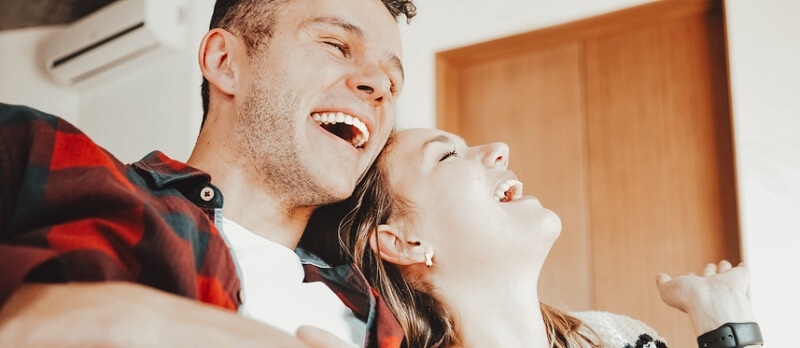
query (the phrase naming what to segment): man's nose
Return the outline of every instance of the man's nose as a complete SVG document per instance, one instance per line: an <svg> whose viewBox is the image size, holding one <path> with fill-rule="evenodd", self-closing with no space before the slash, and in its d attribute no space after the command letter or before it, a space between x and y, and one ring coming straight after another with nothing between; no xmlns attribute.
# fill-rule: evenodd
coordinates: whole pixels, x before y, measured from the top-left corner
<svg viewBox="0 0 800 348"><path fill-rule="evenodd" d="M361 98L369 102L374 106L377 107L382 105L391 92L391 83L387 74L377 66L371 65L363 67L357 72L350 76L347 81L348 87Z"/></svg>

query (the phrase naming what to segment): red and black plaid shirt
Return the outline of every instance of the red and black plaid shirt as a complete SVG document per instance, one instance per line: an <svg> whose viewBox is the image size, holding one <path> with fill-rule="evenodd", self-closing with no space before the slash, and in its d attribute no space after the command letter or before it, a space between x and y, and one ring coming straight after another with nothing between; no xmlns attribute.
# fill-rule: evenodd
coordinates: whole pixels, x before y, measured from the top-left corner
<svg viewBox="0 0 800 348"><path fill-rule="evenodd" d="M0 306L22 284L28 282L70 282L131 281L232 310L238 309L240 285L234 262L215 222L221 219L223 196L211 183L210 175L172 159L157 151L130 165L123 164L66 121L30 108L0 103ZM367 347L398 347L402 341L402 328L358 270L348 265L332 268L300 250L306 272L306 281L321 281L328 285L358 317L367 322Z"/></svg>

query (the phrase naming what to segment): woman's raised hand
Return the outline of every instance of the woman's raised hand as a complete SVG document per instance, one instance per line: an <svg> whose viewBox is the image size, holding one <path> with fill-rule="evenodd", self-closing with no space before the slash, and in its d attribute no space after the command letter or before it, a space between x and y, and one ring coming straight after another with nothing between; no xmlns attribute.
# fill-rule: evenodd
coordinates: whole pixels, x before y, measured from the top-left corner
<svg viewBox="0 0 800 348"><path fill-rule="evenodd" d="M662 273L657 276L656 281L662 300L670 306L689 314L696 334L699 335L711 331L728 322L755 322L752 307L747 295L750 281L749 269L743 264L733 267L730 262L723 260L717 264L709 263L704 269L702 277L692 273L674 278Z"/></svg>

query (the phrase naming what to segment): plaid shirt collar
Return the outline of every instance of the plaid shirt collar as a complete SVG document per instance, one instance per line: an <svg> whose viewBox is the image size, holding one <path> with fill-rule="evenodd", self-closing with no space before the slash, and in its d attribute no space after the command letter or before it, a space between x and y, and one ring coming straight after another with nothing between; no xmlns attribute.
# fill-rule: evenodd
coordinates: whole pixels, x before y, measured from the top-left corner
<svg viewBox="0 0 800 348"><path fill-rule="evenodd" d="M209 174L183 163L172 159L159 151L153 151L138 162L133 163L132 166L148 176L156 187L160 189L177 182L195 179L205 182L210 182L211 178Z"/></svg>

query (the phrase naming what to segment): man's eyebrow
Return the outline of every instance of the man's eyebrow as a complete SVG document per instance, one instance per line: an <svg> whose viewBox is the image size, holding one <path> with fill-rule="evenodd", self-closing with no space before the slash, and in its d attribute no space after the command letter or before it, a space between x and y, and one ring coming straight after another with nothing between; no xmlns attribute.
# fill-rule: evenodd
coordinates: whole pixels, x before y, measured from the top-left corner
<svg viewBox="0 0 800 348"><path fill-rule="evenodd" d="M356 36L361 40L365 40L365 35L363 30L358 26L337 17L328 17L317 17L309 20L303 25L324 24L340 27L347 32ZM388 58L394 68L399 71L401 78L404 79L404 70L402 62L398 56L392 53L388 57Z"/></svg>
<svg viewBox="0 0 800 348"><path fill-rule="evenodd" d="M339 27L347 32L359 37L359 39L365 39L364 31L359 27L340 18L336 17L317 17L306 21L305 25L318 24L325 24Z"/></svg>

